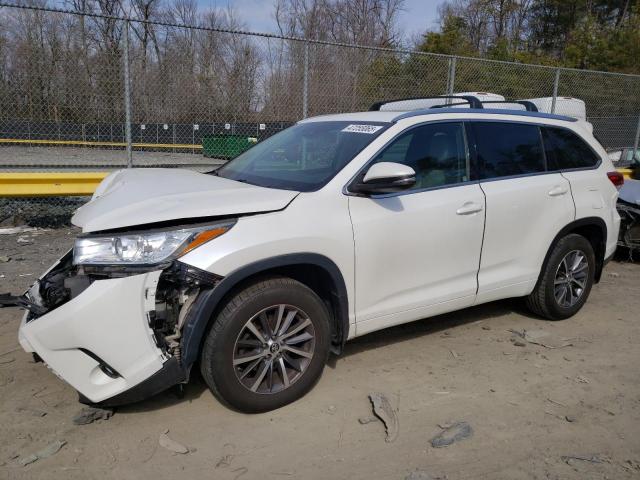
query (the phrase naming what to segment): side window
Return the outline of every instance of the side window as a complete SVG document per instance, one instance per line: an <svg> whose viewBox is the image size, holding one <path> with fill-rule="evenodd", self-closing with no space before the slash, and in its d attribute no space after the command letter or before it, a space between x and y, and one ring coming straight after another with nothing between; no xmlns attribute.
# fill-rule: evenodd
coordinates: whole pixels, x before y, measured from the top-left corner
<svg viewBox="0 0 640 480"><path fill-rule="evenodd" d="M543 127L543 134L545 149L549 163L549 168L557 170L593 167L598 163L599 159L595 152L576 134L566 129L549 127Z"/></svg>
<svg viewBox="0 0 640 480"><path fill-rule="evenodd" d="M455 184L469 180L469 164L463 128L461 123L433 123L413 128L398 138L378 155L373 162L393 162L405 164L413 168L416 173L416 183L412 190Z"/></svg>
<svg viewBox="0 0 640 480"><path fill-rule="evenodd" d="M536 125L501 122L473 122L473 128L476 140L478 161L481 179L488 179L542 172L546 170L539 129Z"/></svg>

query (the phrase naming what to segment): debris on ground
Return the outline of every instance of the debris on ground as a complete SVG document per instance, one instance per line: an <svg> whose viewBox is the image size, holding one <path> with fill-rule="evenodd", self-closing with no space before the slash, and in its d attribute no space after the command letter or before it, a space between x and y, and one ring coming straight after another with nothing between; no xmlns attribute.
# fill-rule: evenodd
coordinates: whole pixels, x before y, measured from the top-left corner
<svg viewBox="0 0 640 480"><path fill-rule="evenodd" d="M575 417L571 415L566 415L565 418L566 421L570 423L572 423L576 422L576 417Z"/></svg>
<svg viewBox="0 0 640 480"><path fill-rule="evenodd" d="M189 449L182 444L172 439L168 436L169 430L165 430L159 437L159 442L160 446L177 454L185 454L189 453Z"/></svg>
<svg viewBox="0 0 640 480"><path fill-rule="evenodd" d="M568 465L573 466L577 460L578 461L591 463L598 464L605 463L606 460L596 455L586 456L578 456L570 455L568 456L561 456L562 461L563 461Z"/></svg>
<svg viewBox="0 0 640 480"><path fill-rule="evenodd" d="M632 471L640 471L640 462L633 460L627 459L624 463L620 465L627 470Z"/></svg>
<svg viewBox="0 0 640 480"><path fill-rule="evenodd" d="M547 398L546 400L551 403L562 407L567 407L567 405L563 403L557 401L550 398Z"/></svg>
<svg viewBox="0 0 640 480"><path fill-rule="evenodd" d="M372 405L374 414L385 424L386 435L385 442L390 443L397 439L399 432L399 423L397 415L386 396L380 393L372 393L368 395Z"/></svg>
<svg viewBox="0 0 640 480"><path fill-rule="evenodd" d="M363 425L366 424L379 421L379 419L375 416L365 416L367 417L362 417L358 418L358 422Z"/></svg>
<svg viewBox="0 0 640 480"><path fill-rule="evenodd" d="M21 226L1 228L0 229L0 235L11 235L15 234L28 232L37 230L36 228L27 226L26 225Z"/></svg>
<svg viewBox="0 0 640 480"><path fill-rule="evenodd" d="M447 478L446 476L442 477L435 477L431 475L427 472L423 470L415 470L405 477L405 480L446 480Z"/></svg>
<svg viewBox="0 0 640 480"><path fill-rule="evenodd" d="M18 461L20 465L25 466L35 462L41 459L44 459L52 456L58 452L67 442L64 440L58 440L48 445L41 450L37 452L31 454L19 459Z"/></svg>
<svg viewBox="0 0 640 480"><path fill-rule="evenodd" d="M47 412L43 410L39 409L32 408L26 407L19 407L15 410L18 412L22 412L30 414L31 416L38 417L43 417L47 415Z"/></svg>
<svg viewBox="0 0 640 480"><path fill-rule="evenodd" d="M235 475L234 480L238 480L240 477L244 475L249 471L248 468L243 466L244 467L241 467L231 470L231 472L236 474L236 477Z"/></svg>
<svg viewBox="0 0 640 480"><path fill-rule="evenodd" d="M579 375L575 377L575 381L579 383L589 384L590 383L588 379L580 375Z"/></svg>
<svg viewBox="0 0 640 480"><path fill-rule="evenodd" d="M435 448L445 447L464 439L470 438L473 434L473 429L465 420L451 424L441 425L438 426L443 429L443 431L431 439L431 445Z"/></svg>
<svg viewBox="0 0 640 480"><path fill-rule="evenodd" d="M335 414L335 413L337 409L335 405L331 405L324 411L327 413L331 415Z"/></svg>
<svg viewBox="0 0 640 480"><path fill-rule="evenodd" d="M528 331L524 329L521 331L510 329L508 331L517 336L511 340L517 346L525 346L523 345L519 345L523 340L528 343L538 345L550 349L554 349L568 347L573 345L569 339L560 339L554 338L552 334L543 330Z"/></svg>
<svg viewBox="0 0 640 480"><path fill-rule="evenodd" d="M228 455L225 455L216 463L215 468L225 468L229 467L235 456L230 454L226 454Z"/></svg>
<svg viewBox="0 0 640 480"><path fill-rule="evenodd" d="M11 257L7 256L0 256L0 263L8 263L11 259Z"/></svg>
<svg viewBox="0 0 640 480"><path fill-rule="evenodd" d="M553 412L546 410L543 412L548 415L552 416L560 420L565 420L565 418Z"/></svg>
<svg viewBox="0 0 640 480"><path fill-rule="evenodd" d="M33 239L27 236L19 236L16 242L22 245L33 245L34 243Z"/></svg>
<svg viewBox="0 0 640 480"><path fill-rule="evenodd" d="M73 423L76 425L85 425L90 424L96 421L103 420L107 420L111 418L114 413L112 409L105 409L93 407L84 407L77 415L73 417Z"/></svg>

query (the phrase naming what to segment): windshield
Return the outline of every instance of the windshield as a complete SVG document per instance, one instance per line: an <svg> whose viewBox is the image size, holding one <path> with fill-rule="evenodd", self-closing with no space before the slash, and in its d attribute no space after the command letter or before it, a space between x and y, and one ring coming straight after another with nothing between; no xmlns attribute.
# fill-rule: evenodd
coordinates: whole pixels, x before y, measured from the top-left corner
<svg viewBox="0 0 640 480"><path fill-rule="evenodd" d="M215 172L218 176L260 186L300 191L312 191L321 188L389 125L384 123L366 122L327 121L297 124L261 142L219 169Z"/></svg>

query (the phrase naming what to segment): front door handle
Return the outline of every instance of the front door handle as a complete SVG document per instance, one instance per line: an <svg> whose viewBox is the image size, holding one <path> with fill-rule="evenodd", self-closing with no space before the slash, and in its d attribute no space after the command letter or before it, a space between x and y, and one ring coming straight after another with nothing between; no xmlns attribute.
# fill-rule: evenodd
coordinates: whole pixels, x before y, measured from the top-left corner
<svg viewBox="0 0 640 480"><path fill-rule="evenodd" d="M564 195L569 192L568 191L568 187L564 186L554 186L548 193L548 195L553 197L558 196Z"/></svg>
<svg viewBox="0 0 640 480"><path fill-rule="evenodd" d="M457 209L456 212L457 215L468 215L480 212L484 208L481 204L474 202L465 202L463 206Z"/></svg>

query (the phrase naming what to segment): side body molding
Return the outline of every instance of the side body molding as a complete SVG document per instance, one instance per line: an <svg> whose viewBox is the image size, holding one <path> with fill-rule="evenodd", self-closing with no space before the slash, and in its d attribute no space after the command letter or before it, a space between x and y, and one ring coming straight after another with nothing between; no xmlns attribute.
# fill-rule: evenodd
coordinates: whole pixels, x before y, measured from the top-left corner
<svg viewBox="0 0 640 480"><path fill-rule="evenodd" d="M228 275L214 288L202 293L189 313L184 325L182 339L182 359L183 367L188 371L198 357L204 334L213 314L217 307L227 294L237 285L244 280L254 275L283 267L290 267L312 265L323 269L332 280L331 292L337 306L333 311L334 319L332 345L334 353L340 353L349 333L348 297L345 283L342 274L336 264L331 260L323 255L312 253L294 253L269 258L246 265Z"/></svg>

